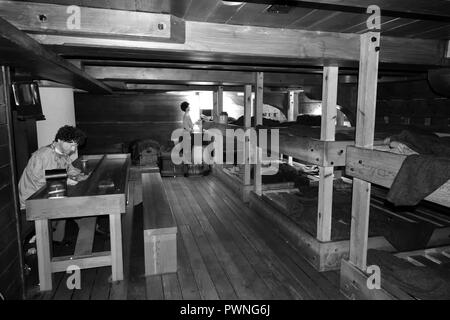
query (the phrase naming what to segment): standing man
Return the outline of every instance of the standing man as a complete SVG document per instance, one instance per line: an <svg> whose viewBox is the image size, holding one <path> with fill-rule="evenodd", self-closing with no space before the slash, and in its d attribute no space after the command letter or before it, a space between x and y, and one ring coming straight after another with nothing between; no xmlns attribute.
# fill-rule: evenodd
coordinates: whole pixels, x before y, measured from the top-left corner
<svg viewBox="0 0 450 320"><path fill-rule="evenodd" d="M194 133L193 132L194 125L190 116L190 107L188 102L185 101L181 103L180 107L183 112L184 112L183 119L183 129L188 132L190 133Z"/></svg>
<svg viewBox="0 0 450 320"><path fill-rule="evenodd" d="M45 174L45 170L62 169L66 169L69 178L74 181L81 181L89 177L81 173L81 171L73 166L70 156L76 152L79 144L83 143L85 139L85 135L80 129L67 125L60 128L57 133L54 140L50 145L42 147L33 153L26 166L19 181L19 198L21 211L25 209L25 201L38 190L46 184ZM54 241L63 241L65 224L56 222L56 231L53 235Z"/></svg>

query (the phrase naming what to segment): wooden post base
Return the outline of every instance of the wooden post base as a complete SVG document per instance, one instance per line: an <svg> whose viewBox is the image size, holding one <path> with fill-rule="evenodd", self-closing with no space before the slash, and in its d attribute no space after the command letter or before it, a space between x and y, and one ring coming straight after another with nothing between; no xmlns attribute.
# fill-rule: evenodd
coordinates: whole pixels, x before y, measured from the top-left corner
<svg viewBox="0 0 450 320"><path fill-rule="evenodd" d="M340 288L342 293L348 298L354 300L391 300L396 299L382 288L378 289L369 289L367 285L368 275L360 270L348 261L346 260L342 260L341 265L340 276L341 274L340 283Z"/></svg>

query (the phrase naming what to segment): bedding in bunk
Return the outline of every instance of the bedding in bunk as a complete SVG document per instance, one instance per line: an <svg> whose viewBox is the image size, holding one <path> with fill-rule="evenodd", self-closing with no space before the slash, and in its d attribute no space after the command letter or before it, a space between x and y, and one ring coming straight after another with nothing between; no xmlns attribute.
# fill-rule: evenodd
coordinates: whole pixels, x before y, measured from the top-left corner
<svg viewBox="0 0 450 320"><path fill-rule="evenodd" d="M450 262L446 262L434 265L428 265L425 267L416 266L405 260L397 257L390 253L378 250L370 249L368 252L368 265L376 265L380 267L382 287L386 284L397 287L415 299L428 300L450 300Z"/></svg>
<svg viewBox="0 0 450 320"><path fill-rule="evenodd" d="M397 251L414 250L427 247L437 229L450 227L450 221L446 222L441 221L440 225L419 218L423 214L421 206L414 208L398 208L391 206L384 201L385 191L377 189L377 197L373 196L370 207L371 217L369 225L369 236L383 236ZM279 213L287 217L300 228L312 236L316 236L317 226L318 186L304 184L297 187L297 191L266 192L262 197L276 208ZM331 241L349 240L350 236L351 214L352 185L336 178L333 184Z"/></svg>
<svg viewBox="0 0 450 320"><path fill-rule="evenodd" d="M383 150L390 150L396 153L402 153L408 155L396 176L387 197L389 201L398 206L412 206L416 205L422 200L436 190L450 179L450 144L448 138L441 138L435 134L424 131L407 130L403 130L400 134L392 136L386 139L386 143L391 148Z"/></svg>

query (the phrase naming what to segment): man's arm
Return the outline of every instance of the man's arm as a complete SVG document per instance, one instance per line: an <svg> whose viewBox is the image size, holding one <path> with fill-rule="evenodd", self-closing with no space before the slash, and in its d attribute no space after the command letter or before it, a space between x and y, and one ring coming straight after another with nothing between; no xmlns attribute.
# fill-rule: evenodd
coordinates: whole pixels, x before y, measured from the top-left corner
<svg viewBox="0 0 450 320"><path fill-rule="evenodd" d="M72 163L69 163L67 168L67 172L68 176L71 180L75 182L82 181L86 180L89 176L89 175L84 174L81 170L73 166ZM69 180L69 184L73 184L75 183L71 183Z"/></svg>

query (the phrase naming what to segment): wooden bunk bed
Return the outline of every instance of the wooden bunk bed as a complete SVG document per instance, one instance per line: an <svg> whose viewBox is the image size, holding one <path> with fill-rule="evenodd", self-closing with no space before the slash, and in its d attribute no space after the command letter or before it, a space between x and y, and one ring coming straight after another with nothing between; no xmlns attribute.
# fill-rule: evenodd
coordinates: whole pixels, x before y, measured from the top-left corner
<svg viewBox="0 0 450 320"><path fill-rule="evenodd" d="M265 190L261 179L261 186L255 186L255 192L250 193L250 206L254 208L277 226L280 231L302 252L307 260L319 271L325 271L339 269L341 258L348 258L349 246L349 230L346 235L332 235L333 229L338 229L340 220L332 219L333 197L333 185L335 181L335 168L345 166L346 152L348 146L354 145L354 139L348 138L354 133L354 128L336 128L335 124L336 112L336 102L334 98L337 91L337 75L338 71L336 67L324 67L324 86L322 112L323 116L321 128L301 128L294 133L288 129L280 129L280 140L279 153L283 154L305 163L319 166L318 190L314 199L299 200L298 188L290 190L285 188ZM382 236L373 235L369 241L369 247L392 251L396 249ZM303 210L301 217L297 220L289 210ZM310 202L310 200L316 203L304 205L300 204L301 209L295 207L292 202ZM315 206L314 218L307 218L306 210L313 211ZM331 88L334 74L335 88ZM348 230L348 225L342 227Z"/></svg>
<svg viewBox="0 0 450 320"><path fill-rule="evenodd" d="M235 166L231 164L215 164L212 169L212 173L216 176L228 187L238 195L241 199L246 200L248 195L252 188L252 186L249 181L249 183L245 183L244 172L243 168L240 168L239 173L235 174ZM235 130L240 129L245 130L245 127L231 124L226 124L220 123L216 121L209 121L207 122L203 122L203 130L212 129L217 129L221 131L222 135L225 139L226 133L226 129L231 129ZM237 146L242 146L238 142Z"/></svg>
<svg viewBox="0 0 450 320"><path fill-rule="evenodd" d="M450 260L450 246L444 244L449 237L449 231L447 227L435 229L429 240L428 247L423 249L401 252L397 252L390 256L374 251L368 250L367 257L368 263L376 263L381 265L381 288L369 290L365 284L370 275L365 274L362 270L358 269L351 263L343 260L341 271L341 288L348 297L353 298L374 299L403 299L437 297L423 293L413 285L414 279L403 279L397 275L402 269L404 274L412 274L429 283L429 291L445 289L435 288L443 284L431 284L436 280L429 275L426 269L441 269L448 268ZM346 173L355 178L384 187L390 188L394 180L407 156L379 150L354 147L347 147L347 162ZM446 207L450 207L450 180L424 199L428 201ZM383 281L383 273L385 279L390 281ZM403 262L396 258L404 259ZM424 216L424 220L430 217Z"/></svg>
<svg viewBox="0 0 450 320"><path fill-rule="evenodd" d="M358 99L357 122L355 145L347 147L346 173L353 177L352 220L350 244L350 251L348 260L342 260L341 269L341 291L350 299L426 299L431 298L448 299L450 295L450 274L449 266L450 246L444 246L403 252L391 253L368 250L369 244L368 238L369 210L372 183L385 187L390 188L406 156L378 150L374 150L373 144L379 48L379 32L370 32L361 36L360 82L358 89ZM450 180L425 199L426 200L450 208Z"/></svg>

